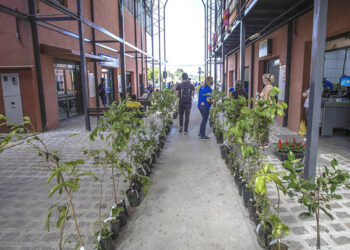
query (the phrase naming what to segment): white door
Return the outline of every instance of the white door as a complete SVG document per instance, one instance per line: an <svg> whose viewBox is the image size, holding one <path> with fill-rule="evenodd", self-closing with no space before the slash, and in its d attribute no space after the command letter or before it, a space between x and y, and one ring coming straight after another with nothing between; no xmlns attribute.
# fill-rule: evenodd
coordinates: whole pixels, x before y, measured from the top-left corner
<svg viewBox="0 0 350 250"><path fill-rule="evenodd" d="M8 118L8 123L14 123L18 124L22 122L23 122L23 113L20 88L19 77L18 73L13 73L15 74L1 74L1 79L3 94L4 104L5 110L5 114Z"/></svg>

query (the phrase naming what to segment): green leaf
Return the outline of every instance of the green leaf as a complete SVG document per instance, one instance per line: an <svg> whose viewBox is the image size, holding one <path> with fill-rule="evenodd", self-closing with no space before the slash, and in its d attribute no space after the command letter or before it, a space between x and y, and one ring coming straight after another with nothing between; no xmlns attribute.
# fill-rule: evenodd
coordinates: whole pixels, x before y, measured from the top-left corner
<svg viewBox="0 0 350 250"><path fill-rule="evenodd" d="M49 227L50 222L50 218L53 212L54 211L50 211L47 216L45 222L46 229L49 233L50 225Z"/></svg>
<svg viewBox="0 0 350 250"><path fill-rule="evenodd" d="M51 181L56 175L57 171L53 171L47 180L46 184L48 185Z"/></svg>
<svg viewBox="0 0 350 250"><path fill-rule="evenodd" d="M60 228L66 219L66 216L64 215L62 216L57 220L56 225L57 228Z"/></svg>
<svg viewBox="0 0 350 250"><path fill-rule="evenodd" d="M334 216L331 214L324 208L320 206L320 209L332 220L334 220Z"/></svg>
<svg viewBox="0 0 350 250"><path fill-rule="evenodd" d="M48 196L50 198L57 190L61 189L68 184L65 183L67 182L62 182L62 183L55 185L51 190Z"/></svg>
<svg viewBox="0 0 350 250"><path fill-rule="evenodd" d="M309 212L303 212L299 214L299 217L302 218L309 218L313 215Z"/></svg>

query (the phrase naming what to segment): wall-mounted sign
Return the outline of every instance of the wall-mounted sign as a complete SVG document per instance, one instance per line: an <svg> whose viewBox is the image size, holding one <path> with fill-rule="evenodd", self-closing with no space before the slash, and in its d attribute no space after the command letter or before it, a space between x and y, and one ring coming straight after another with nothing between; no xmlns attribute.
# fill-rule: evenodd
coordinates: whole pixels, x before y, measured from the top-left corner
<svg viewBox="0 0 350 250"><path fill-rule="evenodd" d="M259 58L265 57L271 55L272 53L272 39L267 39L263 41L259 44Z"/></svg>
<svg viewBox="0 0 350 250"><path fill-rule="evenodd" d="M98 55L101 57L108 59L108 61L100 62L99 61L99 65L103 66L112 67L119 67L119 58L114 57L100 53Z"/></svg>

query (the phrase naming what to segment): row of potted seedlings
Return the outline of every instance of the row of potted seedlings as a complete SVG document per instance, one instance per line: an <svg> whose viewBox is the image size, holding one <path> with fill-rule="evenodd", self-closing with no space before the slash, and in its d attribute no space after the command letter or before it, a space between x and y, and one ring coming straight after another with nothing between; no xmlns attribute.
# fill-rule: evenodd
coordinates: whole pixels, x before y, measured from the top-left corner
<svg viewBox="0 0 350 250"><path fill-rule="evenodd" d="M295 140L282 142L280 139L276 145L275 152L282 162L282 166L286 173L277 171L275 166L264 162L264 147L267 141L269 128L272 124L276 113L283 116L286 104L277 102L274 98L257 100L253 108L249 108L251 100L247 100L243 97L236 99L228 97L214 91L213 98L216 103L211 111L210 122L213 127L218 143L225 142L221 147L221 156L234 175L234 180L238 187L239 194L243 199L244 206L249 210L250 217L255 224L258 242L263 248L274 249L288 249L288 246L281 242L282 238L290 232L289 227L279 218L279 206L282 193L291 197L297 197L299 202L306 208L307 212L303 212L299 216L311 216L315 215L317 239L316 248L320 249L321 245L320 234L320 210L332 219L330 201L342 198L336 191L338 187L343 186L350 188L348 181L350 176L348 172L339 169L337 161L333 159L330 167L324 166L315 178L304 179L302 174L304 166L301 162L305 149L305 143L299 142ZM271 202L267 194L267 187L268 183L274 187L278 197L276 204ZM275 86L271 91L271 97L280 92ZM224 140L220 140L222 132Z"/></svg>
<svg viewBox="0 0 350 250"><path fill-rule="evenodd" d="M100 194L97 220L94 224L95 243L97 249L114 249L114 239L118 236L121 227L126 224L128 215L126 201L121 197L125 195L130 206L134 207L139 205L141 201L141 192L143 191L147 194L151 182L149 178L155 163L161 152L171 127L171 116L176 98L175 93L167 90L156 93L150 98L152 105L144 120L140 117L140 110L127 108L127 101L121 101L117 104L113 103L102 119L98 122L98 126L92 131L89 137L92 142L97 140L104 143L104 149L91 149L83 148L84 156L89 160L87 164L85 159L65 160L61 158L64 145L62 145L61 150L51 150L46 144L43 136L35 135L24 140L44 161L46 170L50 173L46 183L51 186L49 197L56 196L59 201L66 196L66 202L61 203L57 202L49 208L45 223L49 232L52 219L57 219L55 224L59 232L59 249L63 249L68 241L65 240L65 226L68 221L73 221L76 237L75 249L86 250L86 243L80 229L74 200L81 186L81 180L89 178L99 183ZM7 117L0 115L0 126L6 126L10 127L10 133L0 143L0 154L8 143L16 138L20 141L22 133L35 133L29 118L25 117L22 124L7 124ZM112 179L113 197L111 197L113 204L110 210L109 217L104 219L102 213L104 188L106 183L106 179ZM128 189L124 191L118 187L118 179L128 183ZM73 138L78 134L71 134L69 138Z"/></svg>

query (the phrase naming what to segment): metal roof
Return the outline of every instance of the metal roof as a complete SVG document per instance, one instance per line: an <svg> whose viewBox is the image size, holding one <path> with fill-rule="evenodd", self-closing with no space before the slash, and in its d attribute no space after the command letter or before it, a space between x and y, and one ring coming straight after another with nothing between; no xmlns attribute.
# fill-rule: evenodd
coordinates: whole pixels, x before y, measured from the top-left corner
<svg viewBox="0 0 350 250"><path fill-rule="evenodd" d="M246 45L261 38L297 17L311 10L313 6L313 0L253 0L251 4L246 9L242 10L243 18L246 23ZM226 55L238 49L239 49L240 37L240 20L237 19L230 27L230 31L225 33L224 42L224 54ZM219 41L216 51L217 55L221 57L221 48L222 42Z"/></svg>

